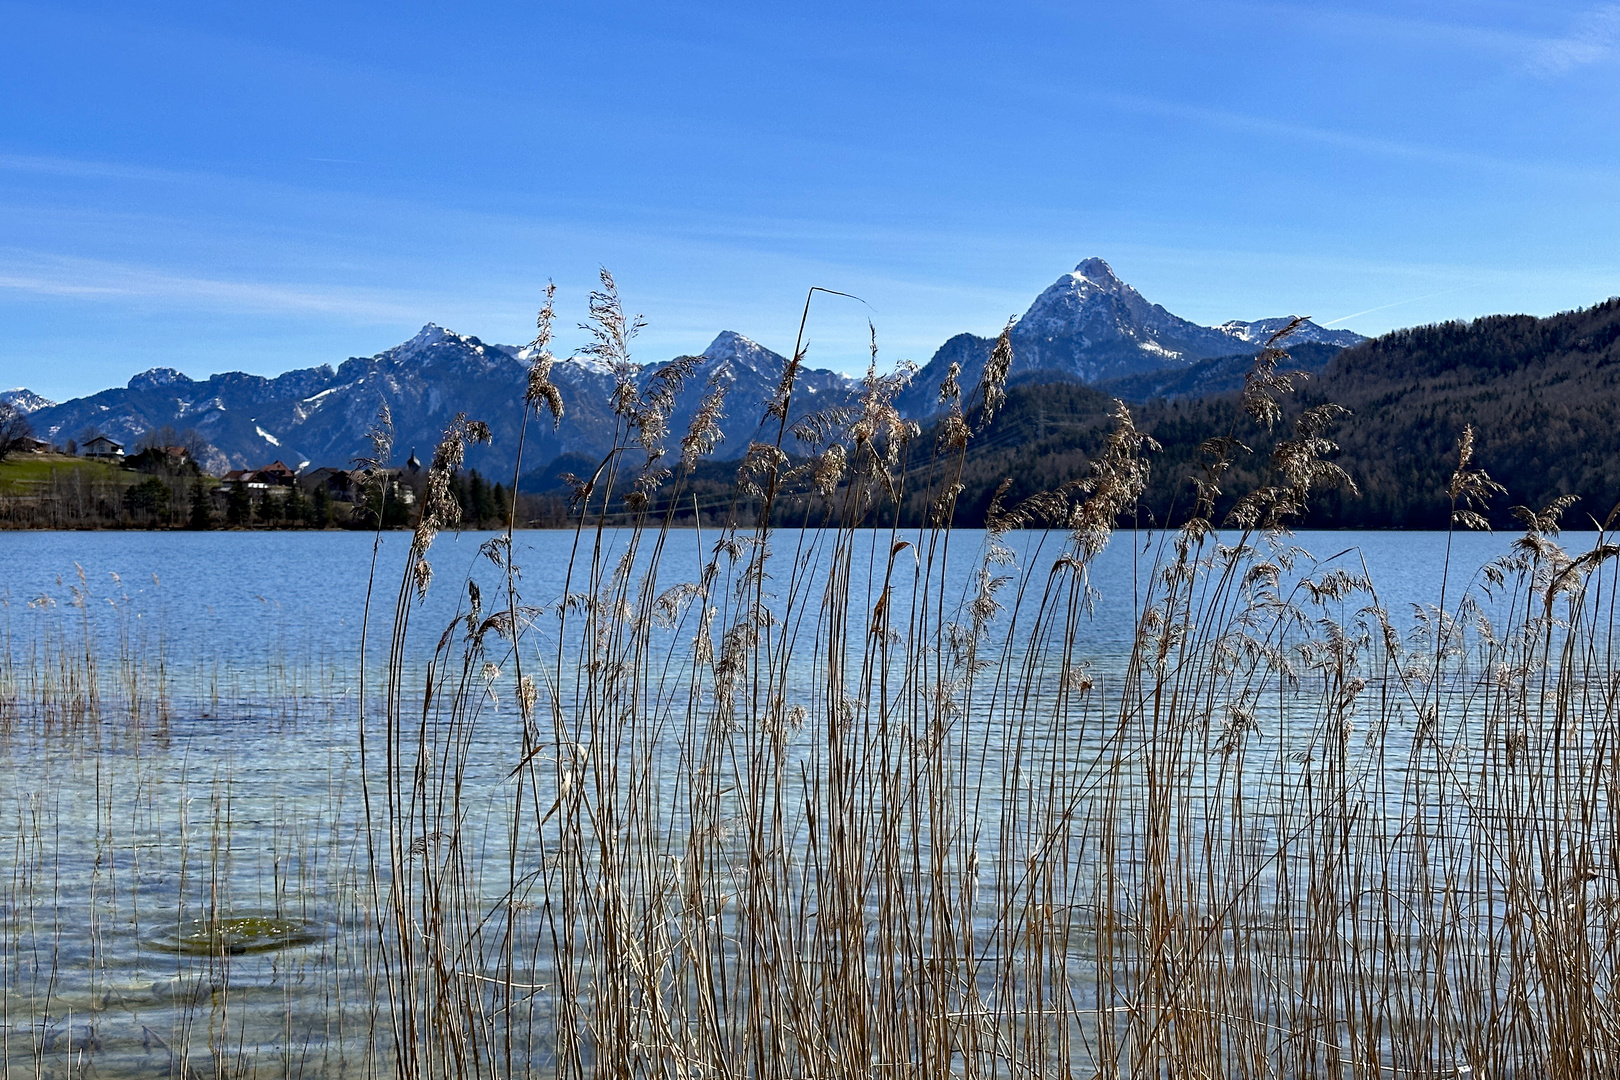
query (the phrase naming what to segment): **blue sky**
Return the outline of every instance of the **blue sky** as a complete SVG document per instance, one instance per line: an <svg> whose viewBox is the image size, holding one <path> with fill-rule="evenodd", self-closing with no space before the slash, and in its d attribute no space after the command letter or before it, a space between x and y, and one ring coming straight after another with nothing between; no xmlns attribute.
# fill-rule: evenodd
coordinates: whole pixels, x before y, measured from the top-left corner
<svg viewBox="0 0 1620 1080"><path fill-rule="evenodd" d="M614 270L629 305L648 316L644 360L699 350L724 327L786 351L809 285L858 293L870 307L831 301L812 320L812 363L863 368L868 314L886 359L925 359L952 332L990 332L1080 258L1101 255L1150 299L1201 323L1297 312L1370 334L1397 326L1504 311L1551 313L1620 294L1619 5L1547 3L1236 4L1232 3L894 4L199 4L49 2L0 4L8 48L0 77L0 383L63 398L117 384L149 366L269 373L378 352L432 321L497 342L526 341L544 281L556 279L564 325L577 323L598 265Z"/></svg>

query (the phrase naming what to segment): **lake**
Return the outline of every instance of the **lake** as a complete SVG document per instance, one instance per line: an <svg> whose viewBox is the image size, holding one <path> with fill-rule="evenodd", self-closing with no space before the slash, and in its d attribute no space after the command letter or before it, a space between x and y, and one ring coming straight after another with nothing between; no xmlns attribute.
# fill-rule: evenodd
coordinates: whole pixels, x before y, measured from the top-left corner
<svg viewBox="0 0 1620 1080"><path fill-rule="evenodd" d="M12 633L24 639L31 632L27 605L46 597L52 605L71 605L75 586L83 587L97 615L92 621L103 647L115 645L122 632L162 646L178 669L201 664L245 673L278 661L318 662L346 669L357 660L373 547L373 535L359 532L12 532L0 536L0 588ZM1402 615L1411 604L1436 604L1448 540L1444 532L1299 532L1291 541L1312 555L1357 569L1365 559L1388 610ZM1099 597L1087 647L1098 659L1124 654L1133 638L1133 605L1145 568L1164 541L1164 533L1118 534L1092 571ZM519 532L516 549L525 599L549 606L560 596L575 536L567 531ZM431 556L442 578L458 581L470 574L486 582L493 574L478 549L497 534L468 532L440 537ZM1508 552L1512 535L1462 532L1453 537L1452 590L1476 581L1479 566ZM716 536L682 529L671 535L660 575L670 583L693 579ZM378 599L384 623L390 613L410 534L387 533L378 548ZM1007 541L1023 561L1044 573L1061 545L1057 534L1013 533ZM968 586L983 533L967 529L954 534L953 545L968 556L953 562L946 589L959 598ZM431 593L417 622L441 625L466 598L460 588L442 587ZM610 529L607 549L616 559L629 533ZM778 532L777 551L790 551L796 533ZM889 533L873 532L872 543L885 552ZM872 563L868 546L862 565Z"/></svg>
<svg viewBox="0 0 1620 1080"><path fill-rule="evenodd" d="M1181 600L1141 622L1172 558L1164 533L1120 533L1082 573L1064 558L1061 533L1012 533L989 564L984 533L956 532L945 548L918 534L776 532L766 575L750 577L748 544L716 555L720 534L681 530L661 540L624 531L519 533L514 544L525 652L512 658L497 624L483 651L465 652L474 631L507 606L488 534L445 534L432 546L433 584L412 608L392 672L389 634L410 536L387 533L377 546L364 696L358 678L375 538L364 533L7 533L0 537L7 662L0 685L9 776L0 823L7 1068L71 1075L369 1075L405 1058L427 1073L575 1073L654 1042L690 1059L798 1031L795 1000L872 1015L870 1030L794 1044L798 1062L922 1053L893 1019L952 1003L944 1054L1045 1069L1154 1053L1180 1022L1148 986L1195 987L1262 1030L1302 1007L1357 1012L1315 991L1302 957L1332 966L1399 922L1401 944L1377 953L1388 1016L1458 972L1494 988L1513 952L1411 955L1454 910L1434 881L1493 873L1506 857L1480 842L1526 804L1474 774L1496 745L1490 673L1535 645L1460 638L1426 650L1451 545L1446 607L1472 627L1525 618L1524 592L1493 587L1480 568L1511 551L1505 534L1299 533L1291 568L1269 550L1186 577ZM1522 755L1602 741L1606 727L1567 714L1502 742ZM1244 950L1277 958L1290 990L1231 996L1231 966ZM1399 861L1407 912L1381 916L1361 875ZM1590 630L1577 687L1605 684L1607 631ZM1379 636L1369 594L1330 577L1367 570L1399 641ZM1182 942L1179 975L1160 973L1135 935ZM1561 855L1519 870L1531 893L1574 865ZM1595 803L1557 786L1549 828ZM1470 932L1513 922L1499 898L1470 914ZM1612 831L1589 818L1578 834L1588 852L1609 851ZM739 1019L726 1021L699 1002L724 981ZM439 1033L413 1050L394 1038L407 1018ZM1321 845L1356 841L1362 853L1324 870ZM367 700L369 785L361 783L360 698ZM1461 1038L1422 1057L1479 1061ZM1318 1058L1279 1041L1297 1076ZM1056 1014L1030 996L1057 988L1068 997ZM1430 832L1420 861L1409 850L1414 822ZM949 940L961 969L934 981ZM1345 907L1311 908L1325 881Z"/></svg>

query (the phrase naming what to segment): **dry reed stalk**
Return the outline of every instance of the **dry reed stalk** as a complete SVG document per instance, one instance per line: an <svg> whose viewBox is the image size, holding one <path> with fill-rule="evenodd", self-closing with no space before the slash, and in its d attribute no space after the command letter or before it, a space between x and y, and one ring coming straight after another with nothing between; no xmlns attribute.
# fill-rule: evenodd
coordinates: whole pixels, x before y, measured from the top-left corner
<svg viewBox="0 0 1620 1080"><path fill-rule="evenodd" d="M1614 965L1613 693L1602 571L1617 550L1606 541L1576 560L1555 551L1541 514L1514 558L1486 569L1485 587L1513 597L1506 633L1490 625L1478 590L1424 614L1410 643L1395 631L1365 569L1315 562L1291 545L1285 527L1315 488L1350 483L1326 458L1332 408L1309 409L1272 457L1264 485L1240 499L1227 535L1200 513L1143 567L1135 646L1121 671L1093 671L1087 642L1093 565L1142 492L1151 445L1124 411L1090 478L994 518L969 591L953 595L948 570L951 510L972 428L952 376L942 390L948 417L926 484L936 513L915 533L864 527L903 494L906 426L889 402L903 381L870 374L854 414L800 426L830 517L784 535L772 527L771 501L791 463L782 449L800 346L766 415L780 421L776 444L750 447L740 476L764 501L755 525L723 529L694 576L660 585L669 522L647 516L678 363L642 386L628 363L629 320L608 277L592 301L594 353L619 370L619 442L580 489L581 517L551 640L525 656L509 533L502 554L506 620L482 622L479 593L439 642L405 761L391 772L389 837L420 845L421 870L395 857L391 886L412 896L420 921L389 941L402 970L434 970L410 985L401 1075L875 1076L895 1070L957 1075L1447 1076L1540 1069L1556 1077L1601 1075L1616 1051L1607 1006ZM479 874L463 791L475 741L494 738L515 747L500 889ZM478 677L520 660L540 666L507 737ZM1280 334L1258 360L1243 403L1262 426L1281 418ZM1003 530L1045 518L1067 529L1063 552L1017 569ZM1212 507L1239 443L1235 435L1211 444L1198 506ZM641 497L625 531L605 528L615 486L627 475ZM1463 451L1458 504L1489 495ZM1005 361L975 397L991 413ZM550 714L549 738L528 725L534 707Z"/></svg>

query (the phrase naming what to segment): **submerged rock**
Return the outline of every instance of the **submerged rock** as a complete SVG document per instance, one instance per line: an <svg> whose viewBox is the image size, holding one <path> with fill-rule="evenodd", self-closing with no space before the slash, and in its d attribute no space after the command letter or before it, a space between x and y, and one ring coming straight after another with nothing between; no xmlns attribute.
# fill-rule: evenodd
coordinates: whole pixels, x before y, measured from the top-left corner
<svg viewBox="0 0 1620 1080"><path fill-rule="evenodd" d="M243 915L214 920L197 919L181 923L173 937L161 943L184 952L202 955L236 955L277 949L315 942L322 936L317 924L301 920L265 915Z"/></svg>
<svg viewBox="0 0 1620 1080"><path fill-rule="evenodd" d="M94 1026L89 1024L73 1024L71 1025L42 1025L42 1035L39 1046L44 1053L96 1051L102 1047Z"/></svg>

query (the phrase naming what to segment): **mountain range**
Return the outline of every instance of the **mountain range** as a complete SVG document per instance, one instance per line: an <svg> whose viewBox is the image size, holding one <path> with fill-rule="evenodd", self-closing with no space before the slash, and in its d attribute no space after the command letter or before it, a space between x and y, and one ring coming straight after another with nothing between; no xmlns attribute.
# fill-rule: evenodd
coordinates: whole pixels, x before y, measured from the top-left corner
<svg viewBox="0 0 1620 1080"><path fill-rule="evenodd" d="M396 454L428 455L451 415L463 411L492 425L492 444L469 451L468 465L496 476L511 469L528 357L518 347L488 343L429 323L412 339L381 353L268 377L231 372L196 381L172 368L153 368L131 378L128 385L56 404L20 388L4 396L27 414L39 436L60 443L101 433L133 446L147 433L167 428L197 433L201 463L210 471L261 466L278 458L294 468L344 464L367 450L365 434L385 402L393 413ZM1198 371L1239 370L1286 317L1206 327L1178 317L1119 280L1106 262L1092 257L1043 291L1011 329L1013 384L1057 381L1099 384L1148 379L1199 386ZM737 333L725 330L703 351L676 402L669 429L679 437L710 386L727 386L721 441L713 456L723 460L743 456L786 369L785 357ZM557 362L552 373L567 406L564 423L531 425L524 458L537 467L564 455L601 456L614 444L616 418L609 403L617 375L599 360L577 356ZM963 387L975 386L994 343L992 338L960 333L942 345L897 402L903 413L925 424L936 413L938 388L952 362L961 364ZM853 402L859 382L835 371L804 368L795 383L793 420L809 412ZM1290 340L1327 355L1363 340L1359 335L1306 322ZM622 373L644 383L661 364L650 364Z"/></svg>

